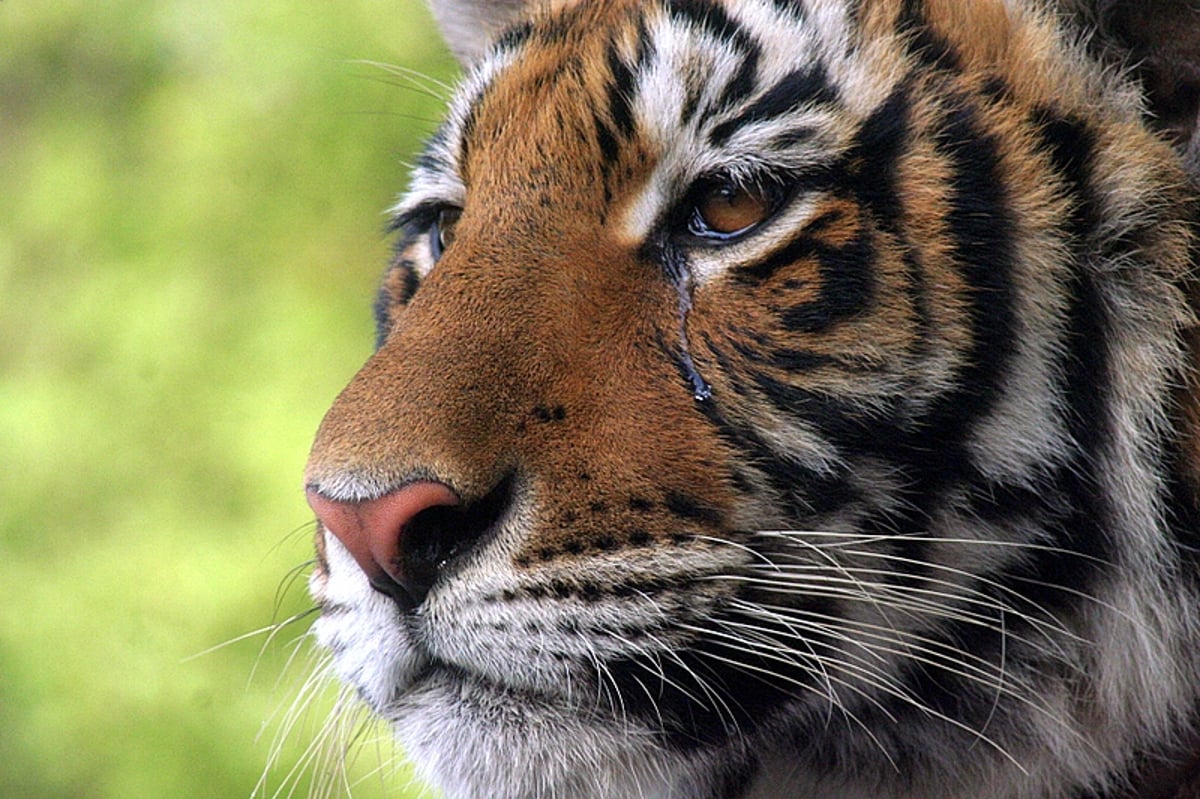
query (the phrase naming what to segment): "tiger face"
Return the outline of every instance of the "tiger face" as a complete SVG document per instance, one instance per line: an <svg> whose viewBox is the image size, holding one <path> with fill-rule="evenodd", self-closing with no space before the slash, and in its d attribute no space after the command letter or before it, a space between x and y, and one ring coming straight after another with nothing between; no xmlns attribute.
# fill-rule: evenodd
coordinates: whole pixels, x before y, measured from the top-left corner
<svg viewBox="0 0 1200 799"><path fill-rule="evenodd" d="M424 775L453 798L1018 797L1109 796L1190 731L1200 698L1197 469L1190 425L1192 201L1175 152L1146 128L1136 87L1095 63L1046 9L1014 1L782 0L465 3L438 9L470 69L443 125L431 140L393 217L400 241L377 300L378 348L321 422L304 481L320 525L311 591L323 610L315 631L339 674L389 723Z"/></svg>

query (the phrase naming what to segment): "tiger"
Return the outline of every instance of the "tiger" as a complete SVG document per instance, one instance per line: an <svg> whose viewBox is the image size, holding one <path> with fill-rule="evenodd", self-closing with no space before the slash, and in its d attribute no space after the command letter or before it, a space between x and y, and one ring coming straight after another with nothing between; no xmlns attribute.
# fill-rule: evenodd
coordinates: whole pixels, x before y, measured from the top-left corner
<svg viewBox="0 0 1200 799"><path fill-rule="evenodd" d="M305 493L318 521L310 591L321 612L313 633L335 674L389 727L422 778L450 799L1067 799L1200 796L1195 777L1200 749L1200 347L1196 178L1187 113L1165 114L1167 94L1194 113L1197 82L1118 31L1138 3L1026 0L441 0L432 10L465 73L389 219L398 242L377 293L377 348L322 419L304 475ZM1190 35L1162 21L1191 7L1155 0L1166 37Z"/></svg>

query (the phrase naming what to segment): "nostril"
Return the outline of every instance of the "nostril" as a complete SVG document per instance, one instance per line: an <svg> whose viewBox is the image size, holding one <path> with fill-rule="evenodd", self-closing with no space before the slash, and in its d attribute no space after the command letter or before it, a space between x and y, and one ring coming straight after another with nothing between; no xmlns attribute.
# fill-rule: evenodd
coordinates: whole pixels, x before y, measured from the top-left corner
<svg viewBox="0 0 1200 799"><path fill-rule="evenodd" d="M344 545L376 589L395 598L403 605L417 605L424 597L411 590L404 572L404 551L407 547L408 527L415 517L432 508L458 504L460 500L456 493L442 483L424 481L405 485L376 499L360 501L345 501L332 499L322 494L317 487L310 486L306 493L308 501L321 524Z"/></svg>
<svg viewBox="0 0 1200 799"><path fill-rule="evenodd" d="M449 561L465 553L498 522L511 500L511 481L506 480L479 501L464 504L453 490L441 483L426 481L408 484L379 498L359 502L334 500L322 495L317 487L308 487L307 498L322 525L343 544L363 571L374 589L393 598L405 609L413 609L424 600L439 575Z"/></svg>
<svg viewBox="0 0 1200 799"><path fill-rule="evenodd" d="M454 506L444 505L428 508L412 518L405 530L402 567L406 587L423 598L449 562L469 552L484 535L498 524L512 500L512 482L510 478L502 481L490 492L479 500Z"/></svg>

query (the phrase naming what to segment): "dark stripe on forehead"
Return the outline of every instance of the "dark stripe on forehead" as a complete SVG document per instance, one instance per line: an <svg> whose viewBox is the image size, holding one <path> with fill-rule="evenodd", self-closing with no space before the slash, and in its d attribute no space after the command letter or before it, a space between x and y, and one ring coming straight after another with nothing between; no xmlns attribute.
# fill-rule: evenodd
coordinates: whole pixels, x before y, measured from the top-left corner
<svg viewBox="0 0 1200 799"><path fill-rule="evenodd" d="M607 91L610 116L619 133L627 137L633 133L634 123L631 106L635 88L635 72L621 57L614 42L609 44L607 55L607 61L611 76Z"/></svg>
<svg viewBox="0 0 1200 799"><path fill-rule="evenodd" d="M752 49L753 41L741 25L727 15L723 8L709 0L669 0L667 4L668 13L673 17L699 28L713 37L742 51Z"/></svg>
<svg viewBox="0 0 1200 799"><path fill-rule="evenodd" d="M752 94L756 86L760 51L757 45L754 45L744 53L740 66L732 79L727 83L714 107L708 109L706 113L710 115L728 108Z"/></svg>
<svg viewBox="0 0 1200 799"><path fill-rule="evenodd" d="M772 0L772 4L776 10L782 13L788 14L801 21L806 20L808 16L808 10L803 0Z"/></svg>
<svg viewBox="0 0 1200 799"><path fill-rule="evenodd" d="M735 74L725 85L716 101L703 109L702 114L707 117L719 113L752 94L756 85L761 49L753 37L718 5L707 0L670 0L667 5L668 13L675 19L698 29L735 50L742 59ZM697 86L694 92L690 93L685 102L681 116L683 123L690 122L699 110L698 104L703 86Z"/></svg>
<svg viewBox="0 0 1200 799"><path fill-rule="evenodd" d="M830 82L824 65L819 62L790 73L768 89L756 100L735 117L719 124L709 134L709 141L716 146L724 145L739 128L759 122L767 121L796 111L805 106L815 103L834 103L838 97L837 88Z"/></svg>

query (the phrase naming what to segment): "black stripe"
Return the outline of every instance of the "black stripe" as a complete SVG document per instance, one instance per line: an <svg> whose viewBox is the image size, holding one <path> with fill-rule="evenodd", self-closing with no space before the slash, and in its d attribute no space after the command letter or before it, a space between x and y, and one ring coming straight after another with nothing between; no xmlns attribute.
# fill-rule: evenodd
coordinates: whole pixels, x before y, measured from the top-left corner
<svg viewBox="0 0 1200 799"><path fill-rule="evenodd" d="M827 354L795 347L753 347L741 341L733 341L732 345L738 353L752 363L763 363L788 373L795 374L822 368L832 368L840 372L861 373L877 372L881 369L881 365L869 363L862 359L855 358L853 354Z"/></svg>
<svg viewBox="0 0 1200 799"><path fill-rule="evenodd" d="M664 504L671 513L683 519L700 522L710 525L718 525L721 521L721 513L716 509L708 505L695 497L676 491L668 491L664 498Z"/></svg>
<svg viewBox="0 0 1200 799"><path fill-rule="evenodd" d="M871 212L881 228L895 234L900 234L899 221L904 213L900 198L898 172L900 160L909 147L911 116L910 88L903 82L866 118L855 137L849 160L856 168L846 170L857 200Z"/></svg>
<svg viewBox="0 0 1200 799"><path fill-rule="evenodd" d="M1091 162L1096 146L1096 135L1082 120L1072 117L1060 117L1051 109L1039 109L1034 115L1034 123L1038 125L1042 146L1047 152L1055 169L1066 183L1067 195L1073 203L1073 211L1065 230L1074 240L1076 247L1082 247L1091 236L1100 216L1095 197L1088 184Z"/></svg>
<svg viewBox="0 0 1200 799"><path fill-rule="evenodd" d="M1011 295L1012 246L1004 232L1011 230L1008 210L995 173L997 162L994 142L979 127L969 106L961 105L950 114L939 136L939 148L954 166L951 229L956 240L955 254L971 287L971 311L975 342L969 355L970 366L958 378L961 387L939 404L921 441L943 462L910 458L908 468L916 468L915 505L926 515L950 483L965 490L972 512L981 519L1017 529L1022 525L1042 530L1053 547L1028 549L1019 562L990 576L991 584L974 587L1012 609L1003 622L1010 635L1040 636L1030 619L1052 622L1046 614L1074 609L1113 555L1107 520L1111 511L1095 472L1111 432L1107 388L1111 376L1107 341L1109 316L1102 294L1089 275L1080 270L1072 277L1066 353L1058 369L1068 405L1068 435L1080 448L1059 465L1049 464L1033 488L992 482L977 472L962 444L977 419L987 414L1000 394L1017 331ZM1052 120L1043 127L1043 139L1074 200L1074 212L1064 223L1064 232L1077 251L1093 233L1097 209L1089 188L1092 139L1084 127L1069 120ZM912 665L908 676L915 698L966 723L988 703L964 701L976 688L942 668ZM990 662L1000 657L1004 644L1002 629L958 622L944 629L945 640Z"/></svg>
<svg viewBox="0 0 1200 799"><path fill-rule="evenodd" d="M758 66L760 58L760 48L755 44L750 44L743 55L741 63L733 78L727 83L714 106L706 109L706 115L712 115L729 108L735 104L742 101L753 93L757 82Z"/></svg>
<svg viewBox="0 0 1200 799"><path fill-rule="evenodd" d="M639 72L647 67L651 59L655 57L657 51L657 47L648 29L644 18L639 17L638 24L638 45L635 68Z"/></svg>
<svg viewBox="0 0 1200 799"><path fill-rule="evenodd" d="M690 81L691 85L687 92L684 102L681 109L680 120L681 126L685 126L692 121L698 111L704 88L703 84Z"/></svg>
<svg viewBox="0 0 1200 799"><path fill-rule="evenodd" d="M956 377L957 388L935 402L928 423L929 447L946 452L961 450L976 421L989 414L1004 391L1009 365L1015 351L1015 343L1021 334L1016 312L1013 282L1015 218L1007 202L999 166L999 142L979 123L976 110L967 98L959 98L946 115L935 137L937 151L947 159L951 170L946 220L953 244L952 255L967 286L968 313L971 321L972 342L964 358L966 365Z"/></svg>
<svg viewBox="0 0 1200 799"><path fill-rule="evenodd" d="M670 15L688 24L699 28L709 35L744 52L752 48L752 41L746 31L734 20L727 15L722 7L707 0L668 0L667 9Z"/></svg>
<svg viewBox="0 0 1200 799"><path fill-rule="evenodd" d="M863 406L836 396L788 384L771 375L756 371L752 376L755 385L776 408L804 422L844 453L878 455L894 462L903 462L913 440L902 430L898 430L894 422L898 415L892 402L889 407Z"/></svg>
<svg viewBox="0 0 1200 799"><path fill-rule="evenodd" d="M798 20L803 21L808 18L808 10L803 0L771 0L777 11L791 16Z"/></svg>
<svg viewBox="0 0 1200 799"><path fill-rule="evenodd" d="M836 208L825 212L809 221L798 233L795 237L760 261L740 266L734 274L740 282L748 284L759 284L773 277L780 268L790 265L803 258L812 258L821 247L830 248L817 236L832 224L843 216L843 212ZM796 194L806 193L802 190ZM835 178L829 182L836 182Z"/></svg>
<svg viewBox="0 0 1200 799"><path fill-rule="evenodd" d="M415 165L417 170L440 173L452 171L453 166L444 155L446 138L448 134L444 125L427 140L423 149L417 158Z"/></svg>
<svg viewBox="0 0 1200 799"><path fill-rule="evenodd" d="M816 128L808 127L797 127L780 133L773 137L768 145L769 149L787 149L806 142L810 140L817 132Z"/></svg>
<svg viewBox="0 0 1200 799"><path fill-rule="evenodd" d="M1113 559L1110 502L1097 474L1104 449L1113 436L1108 391L1111 372L1108 338L1109 314L1102 296L1090 275L1081 272L1073 276L1065 355L1061 367L1063 390L1068 400L1067 428L1070 439L1079 445L1064 463L1054 468L1032 489L977 482L970 492L971 507L984 518L1013 524L1022 519L1042 530L1050 547L1027 549L1019 562L990 576L990 585L976 587L1015 611L1005 617L1009 635L1041 635L1027 618L1049 622L1048 613L1058 615L1073 612ZM946 635L980 657L993 660L999 658L1004 644L999 630L960 624L949 627ZM921 700L942 704L950 699L935 679L916 684ZM952 675L939 675L946 685L956 685Z"/></svg>
<svg viewBox="0 0 1200 799"><path fill-rule="evenodd" d="M387 271L373 303L373 317L375 325L375 336L374 347L376 351L381 348L391 330L393 319L392 311L395 306L407 303L415 293L419 285L420 280L415 269L412 268L411 263L405 260L398 260ZM400 276L402 281L400 296L396 296L387 290L387 284L398 270L403 270Z"/></svg>
<svg viewBox="0 0 1200 799"><path fill-rule="evenodd" d="M494 47L498 50L511 50L516 49L528 41L534 29L533 23L529 21L523 21L515 25L506 29L497 40Z"/></svg>
<svg viewBox="0 0 1200 799"><path fill-rule="evenodd" d="M635 85L635 75L632 69L623 61L618 53L615 45L610 43L607 56L612 79L608 86L608 101L610 116L619 133L626 137L632 134L634 127L631 106Z"/></svg>
<svg viewBox="0 0 1200 799"><path fill-rule="evenodd" d="M740 24L726 14L723 8L707 0L670 0L667 6L668 13L674 18L699 29L739 52L742 58L737 72L724 87L718 99L714 104L703 109L703 116L712 116L753 92L761 50L756 42ZM699 111L699 102L703 87L699 86L686 97L681 116L681 121L688 124Z"/></svg>
<svg viewBox="0 0 1200 799"><path fill-rule="evenodd" d="M718 146L725 144L739 128L759 122L770 120L795 111L811 103L831 103L836 101L838 96L837 89L830 83L825 67L819 63L790 73L766 91L753 103L735 117L719 124L708 134L711 144Z"/></svg>
<svg viewBox="0 0 1200 799"><path fill-rule="evenodd" d="M802 229L798 235L760 261L743 265L733 274L741 283L754 284L763 282L773 277L779 269L795 263L800 260L814 257L819 249L827 246L818 238L810 234L807 229Z"/></svg>
<svg viewBox="0 0 1200 799"><path fill-rule="evenodd" d="M906 288L915 316L916 342L909 355L919 362L928 354L932 333L931 298L919 252L909 239L907 230L901 226L905 211L899 186L898 169L902 155L907 151L911 134L910 87L902 82L865 121L856 136L849 160L858 166L851 174L856 199L872 216L879 227L896 238L906 270L907 283Z"/></svg>
<svg viewBox="0 0 1200 799"><path fill-rule="evenodd" d="M917 29L923 28L926 24L925 15L925 6L923 0L903 0L897 19L897 31L909 33Z"/></svg>
<svg viewBox="0 0 1200 799"><path fill-rule="evenodd" d="M1068 405L1067 426L1070 438L1078 447L1077 456L1059 480L1066 486L1075 513L1082 517L1064 525L1060 533L1064 546L1104 558L1107 552L1104 518L1109 512L1107 496L1101 491L1097 474L1103 452L1114 438L1110 402L1112 380L1109 312L1105 301L1092 276L1079 269L1071 287L1072 300L1069 315L1064 387Z"/></svg>
<svg viewBox="0 0 1200 799"><path fill-rule="evenodd" d="M811 302L797 304L781 310L779 314L782 323L788 331L810 333L820 332L843 320L858 315L870 307L875 294L875 267L876 253L869 230L860 229L855 237L843 247L835 247L815 239L801 237L755 267L772 270L805 257L816 257L819 270L819 297Z"/></svg>
<svg viewBox="0 0 1200 799"><path fill-rule="evenodd" d="M897 24L897 30L908 37L908 49L924 66L951 71L961 71L961 58L949 42L933 31L926 16L923 0L904 0Z"/></svg>
<svg viewBox="0 0 1200 799"><path fill-rule="evenodd" d="M616 137L606 124L597 116L593 116L594 126L598 145L601 151L602 165L602 170L606 180L608 175L618 159L620 151Z"/></svg>
<svg viewBox="0 0 1200 799"><path fill-rule="evenodd" d="M723 417L719 409L713 407L714 402L698 406L704 412L720 438L742 455L748 467L762 474L768 483L781 497L783 504L782 510L799 523L846 506L860 498L860 493L850 482L848 473L819 473L801 465L784 453L778 453L767 444L756 431L744 425L732 423Z"/></svg>
<svg viewBox="0 0 1200 799"><path fill-rule="evenodd" d="M1168 521L1185 573L1195 589L1200 589L1200 497L1197 493L1199 487L1184 477L1184 469L1190 465L1185 463L1186 456L1177 443L1170 448L1169 473L1167 500L1169 516Z"/></svg>

